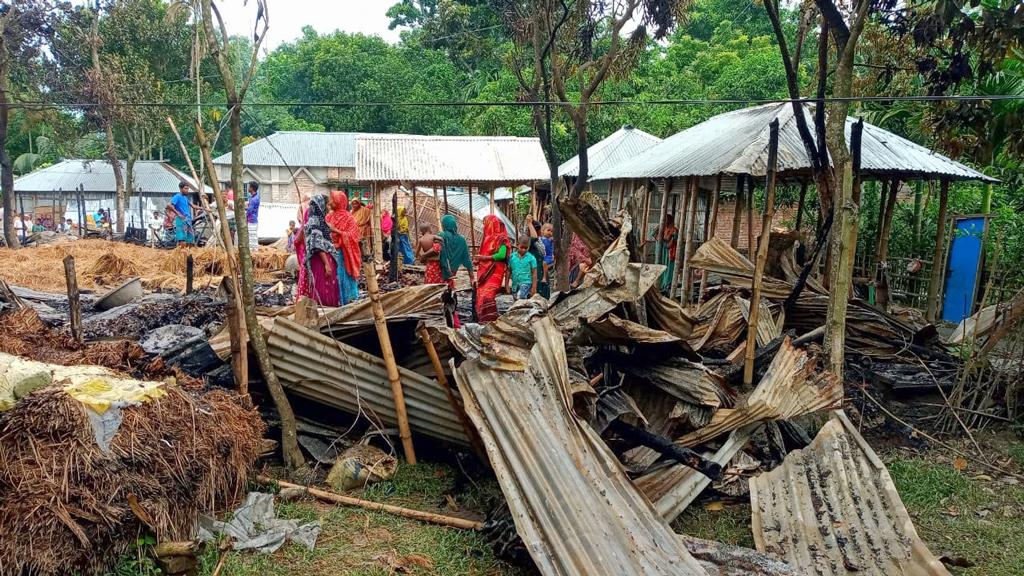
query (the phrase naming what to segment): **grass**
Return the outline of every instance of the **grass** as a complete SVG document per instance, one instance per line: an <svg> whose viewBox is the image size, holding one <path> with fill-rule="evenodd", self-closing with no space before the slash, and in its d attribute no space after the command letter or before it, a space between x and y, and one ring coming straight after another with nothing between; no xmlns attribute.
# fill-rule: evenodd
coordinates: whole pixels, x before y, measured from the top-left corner
<svg viewBox="0 0 1024 576"><path fill-rule="evenodd" d="M313 551L288 543L273 555L228 552L221 576L281 576L298 574L304 576L372 576L398 573L443 575L509 575L528 574L495 558L486 540L476 533L432 525L357 508L336 507L307 499L280 503L277 516L304 522L320 519L323 529ZM350 493L365 499L423 510L454 515L463 514L468 510L480 510L489 497L500 492L494 482L490 480L453 498L454 472L444 465L420 464L415 466L400 465L394 478ZM211 575L218 561L218 550L209 546L201 558L200 575Z"/></svg>

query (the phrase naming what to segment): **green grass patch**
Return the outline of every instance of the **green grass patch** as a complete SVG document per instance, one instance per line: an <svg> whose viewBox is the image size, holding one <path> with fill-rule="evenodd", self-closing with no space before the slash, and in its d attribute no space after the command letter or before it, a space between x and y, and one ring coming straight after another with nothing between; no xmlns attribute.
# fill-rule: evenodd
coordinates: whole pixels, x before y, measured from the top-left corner
<svg viewBox="0 0 1024 576"><path fill-rule="evenodd" d="M704 539L717 541L729 544L754 548L753 537L750 524L751 518L751 508L749 504L726 505L720 510L708 509L699 503L694 503L686 510L672 524L672 528L677 532Z"/></svg>
<svg viewBox="0 0 1024 576"><path fill-rule="evenodd" d="M936 556L946 555L964 558L974 563L973 567L965 569L952 568L954 574L966 576L1019 576L1024 565L1024 488L996 483L975 481L947 465L937 464L914 458L901 458L890 462L888 466L896 487L913 519L918 532Z"/></svg>

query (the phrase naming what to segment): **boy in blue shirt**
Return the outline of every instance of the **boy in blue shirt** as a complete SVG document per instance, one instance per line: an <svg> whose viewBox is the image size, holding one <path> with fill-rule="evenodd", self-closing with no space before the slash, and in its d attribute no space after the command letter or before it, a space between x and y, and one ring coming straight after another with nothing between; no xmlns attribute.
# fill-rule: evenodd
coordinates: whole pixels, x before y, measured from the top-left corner
<svg viewBox="0 0 1024 576"><path fill-rule="evenodd" d="M537 272L538 264L536 258L529 251L531 240L529 236L524 235L519 237L517 251L509 258L509 265L512 289L516 299L527 299L537 293Z"/></svg>

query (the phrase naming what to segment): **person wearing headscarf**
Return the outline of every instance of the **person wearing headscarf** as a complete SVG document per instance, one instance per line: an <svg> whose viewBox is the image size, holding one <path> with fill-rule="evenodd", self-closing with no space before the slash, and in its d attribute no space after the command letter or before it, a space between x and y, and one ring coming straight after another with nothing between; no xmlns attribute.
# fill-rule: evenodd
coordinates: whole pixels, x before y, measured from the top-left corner
<svg viewBox="0 0 1024 576"><path fill-rule="evenodd" d="M592 265L592 257L589 249L579 236L573 232L571 239L569 258L570 274L569 276L570 288L574 288L579 285L583 277Z"/></svg>
<svg viewBox="0 0 1024 576"><path fill-rule="evenodd" d="M372 212L370 208L366 206L358 199L352 199L350 203L351 205L351 213L361 231L361 249L365 251L370 250L368 241L372 234L371 225Z"/></svg>
<svg viewBox="0 0 1024 576"><path fill-rule="evenodd" d="M657 228L657 239L661 247L659 257L660 263L665 264L666 268L661 278L661 290L666 291L670 289L671 279L673 275L676 259L676 252L678 235L679 231L674 222L674 218L673 214L669 213L665 215L665 221Z"/></svg>
<svg viewBox="0 0 1024 576"><path fill-rule="evenodd" d="M466 240L458 231L457 221L454 215L448 214L441 218L442 231L437 235L441 240L441 250L439 262L443 279L448 285L454 297L455 278L459 268L466 267L472 285L476 285L472 260ZM459 327L458 317L454 316L453 321L454 327Z"/></svg>
<svg viewBox="0 0 1024 576"><path fill-rule="evenodd" d="M340 190L331 192L330 205L331 210L327 217L327 221L331 231L331 238L335 249L336 267L339 290L340 304L344 305L354 301L358 298L358 281L361 263L361 253L359 242L361 235L358 225L348 209L349 204L347 195Z"/></svg>
<svg viewBox="0 0 1024 576"><path fill-rule="evenodd" d="M388 210L383 210L381 214L381 220L380 224L382 245L382 252L384 260L390 262L392 258L391 236L394 224L394 220Z"/></svg>
<svg viewBox="0 0 1024 576"><path fill-rule="evenodd" d="M398 245L395 251L401 255L403 263L412 263L415 258L410 241L409 234L410 230L409 219L407 215L405 206L399 206L397 210Z"/></svg>
<svg viewBox="0 0 1024 576"><path fill-rule="evenodd" d="M302 229L305 247L305 260L304 265L307 269L307 281L309 296L317 303L324 306L339 306L340 293L335 268L334 246L331 240L331 230L327 220L327 196L321 193L314 196L310 201L306 216L306 221Z"/></svg>
<svg viewBox="0 0 1024 576"><path fill-rule="evenodd" d="M496 297L499 293L508 289L508 259L511 254L510 240L504 223L496 215L488 215L483 218L483 238L479 253L476 257L478 265L478 283L476 308L478 321L482 323L496 320L498 316Z"/></svg>
<svg viewBox="0 0 1024 576"><path fill-rule="evenodd" d="M300 198L300 203L297 214L297 219L300 224L294 234L293 241L293 245L298 264L298 275L296 289L296 299L303 296L309 296L305 262L306 256L306 252L303 231L307 218L309 202L309 198L306 194L302 194Z"/></svg>

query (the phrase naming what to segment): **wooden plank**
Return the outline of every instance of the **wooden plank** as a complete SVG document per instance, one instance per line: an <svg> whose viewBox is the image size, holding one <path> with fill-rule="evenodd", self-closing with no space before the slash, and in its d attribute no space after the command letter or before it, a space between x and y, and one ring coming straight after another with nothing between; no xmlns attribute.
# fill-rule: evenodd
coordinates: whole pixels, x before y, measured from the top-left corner
<svg viewBox="0 0 1024 576"><path fill-rule="evenodd" d="M743 380L745 386L752 385L758 324L760 320L760 304L763 278L766 265L770 240L771 222L774 215L774 201L776 182L776 172L778 151L779 123L776 117L769 125L769 141L765 207L754 272L749 314L748 333L746 343L745 358Z"/></svg>

